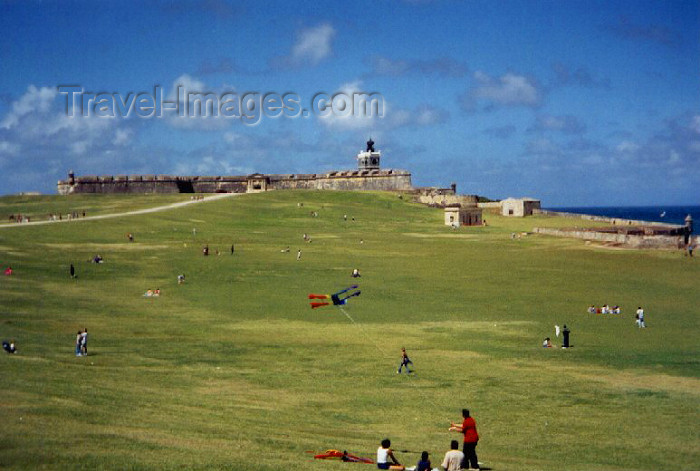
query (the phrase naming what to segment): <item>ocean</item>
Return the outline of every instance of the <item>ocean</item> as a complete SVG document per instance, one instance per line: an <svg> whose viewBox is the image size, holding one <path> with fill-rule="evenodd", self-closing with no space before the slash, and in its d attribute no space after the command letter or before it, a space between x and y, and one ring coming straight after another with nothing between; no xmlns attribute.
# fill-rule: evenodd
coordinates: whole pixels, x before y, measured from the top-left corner
<svg viewBox="0 0 700 471"><path fill-rule="evenodd" d="M543 208L548 210L593 215L627 219L638 220L684 225L686 216L690 214L693 218L694 233L700 233L700 206L654 206L632 207L573 207Z"/></svg>

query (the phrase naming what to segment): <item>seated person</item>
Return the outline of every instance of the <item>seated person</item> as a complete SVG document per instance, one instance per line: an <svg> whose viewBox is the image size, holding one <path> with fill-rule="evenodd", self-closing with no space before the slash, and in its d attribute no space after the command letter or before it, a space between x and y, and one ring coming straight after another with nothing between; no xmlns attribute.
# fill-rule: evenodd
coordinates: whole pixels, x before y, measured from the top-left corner
<svg viewBox="0 0 700 471"><path fill-rule="evenodd" d="M145 292L143 296L148 297L152 297L154 294L153 290L149 289L146 293Z"/></svg>
<svg viewBox="0 0 700 471"><path fill-rule="evenodd" d="M612 309L612 313L615 314L620 314L621 312L621 308L618 306L614 306Z"/></svg>
<svg viewBox="0 0 700 471"><path fill-rule="evenodd" d="M402 471L406 468L400 464L396 459L390 447L391 443L389 439L384 439L381 444L377 451L377 468L384 470L393 470Z"/></svg>
<svg viewBox="0 0 700 471"><path fill-rule="evenodd" d="M442 467L447 471L458 471L462 469L462 463L465 458L464 452L459 451L459 443L455 440L451 440L451 447L450 451L446 452L444 459L442 463Z"/></svg>
<svg viewBox="0 0 700 471"><path fill-rule="evenodd" d="M549 337L546 337L543 342L542 347L547 348L552 348L553 346Z"/></svg>
<svg viewBox="0 0 700 471"><path fill-rule="evenodd" d="M159 288L158 288L153 292L153 296L160 296L161 293Z"/></svg>
<svg viewBox="0 0 700 471"><path fill-rule="evenodd" d="M594 314L596 313L596 309L594 305L590 305L592 306L589 306L588 311L590 313L594 313Z"/></svg>
<svg viewBox="0 0 700 471"><path fill-rule="evenodd" d="M2 344L3 348L6 352L10 354L14 354L17 353L14 340L9 341L11 342L3 341Z"/></svg>
<svg viewBox="0 0 700 471"><path fill-rule="evenodd" d="M429 459L429 454L426 450L421 453L421 457L417 464L415 468L415 471L431 471L432 469L431 463Z"/></svg>
<svg viewBox="0 0 700 471"><path fill-rule="evenodd" d="M103 262L103 258L98 254L93 258L92 262L95 263L101 263Z"/></svg>
<svg viewBox="0 0 700 471"><path fill-rule="evenodd" d="M356 267L353 271L351 276L355 278L360 277L361 277L359 270Z"/></svg>
<svg viewBox="0 0 700 471"><path fill-rule="evenodd" d="M183 284L185 282L185 278L184 274L181 274L177 276L178 285L179 284Z"/></svg>
<svg viewBox="0 0 700 471"><path fill-rule="evenodd" d="M4 271L4 273L7 277L8 276L12 275L13 271L11 266Z"/></svg>

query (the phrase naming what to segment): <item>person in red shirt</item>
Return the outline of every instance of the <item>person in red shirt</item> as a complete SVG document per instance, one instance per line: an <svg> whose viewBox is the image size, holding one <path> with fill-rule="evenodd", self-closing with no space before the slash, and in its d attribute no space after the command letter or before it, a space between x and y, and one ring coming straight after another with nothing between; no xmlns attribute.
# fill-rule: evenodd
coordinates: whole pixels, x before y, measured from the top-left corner
<svg viewBox="0 0 700 471"><path fill-rule="evenodd" d="M449 430L464 434L463 452L465 456L463 461L462 468L466 469L471 468L480 470L475 449L479 439L479 436L477 432L475 420L470 417L470 412L467 408L462 410L463 420L462 424L451 423Z"/></svg>

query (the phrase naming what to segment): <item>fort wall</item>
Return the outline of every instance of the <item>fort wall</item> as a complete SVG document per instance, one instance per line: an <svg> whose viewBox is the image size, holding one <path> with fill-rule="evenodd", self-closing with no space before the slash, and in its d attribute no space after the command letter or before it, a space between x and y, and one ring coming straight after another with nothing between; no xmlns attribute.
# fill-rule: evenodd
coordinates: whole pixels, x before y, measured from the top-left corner
<svg viewBox="0 0 700 471"><path fill-rule="evenodd" d="M683 247L683 240L682 236L675 235L645 234L634 234L611 232L606 232L591 230L574 230L543 228L534 228L533 232L546 235L573 238L604 243L610 243L628 246L631 248L662 248L666 249Z"/></svg>
<svg viewBox="0 0 700 471"><path fill-rule="evenodd" d="M242 193L257 191L305 189L330 190L357 190L404 191L412 189L411 174L405 170L389 169L385 170L362 170L330 172L325 174L256 174L244 176L186 176L152 175L87 176L75 177L71 174L68 179L59 181L57 187L58 193L63 195L93 193L120 194L139 193L215 193L219 192Z"/></svg>

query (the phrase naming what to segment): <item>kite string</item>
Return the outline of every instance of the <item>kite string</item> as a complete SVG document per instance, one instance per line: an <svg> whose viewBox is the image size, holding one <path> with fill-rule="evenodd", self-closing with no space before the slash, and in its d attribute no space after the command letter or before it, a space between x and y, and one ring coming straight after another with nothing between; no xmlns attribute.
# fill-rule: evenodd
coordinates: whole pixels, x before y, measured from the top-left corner
<svg viewBox="0 0 700 471"><path fill-rule="evenodd" d="M341 306L337 306L352 323L359 328L366 334L365 337L371 340L371 341L380 352L383 355L387 357L389 356L388 352L383 349L380 344L373 340L372 338L362 325L356 322ZM420 393L421 397L422 396L437 409L440 408L431 398L416 385L414 384L412 380L409 380L409 384Z"/></svg>

